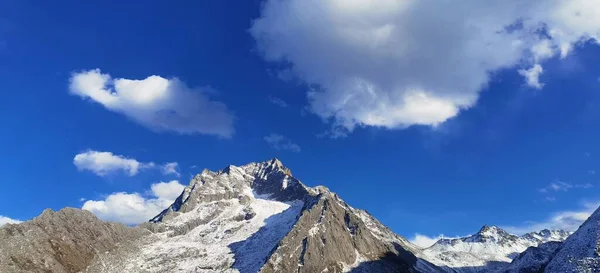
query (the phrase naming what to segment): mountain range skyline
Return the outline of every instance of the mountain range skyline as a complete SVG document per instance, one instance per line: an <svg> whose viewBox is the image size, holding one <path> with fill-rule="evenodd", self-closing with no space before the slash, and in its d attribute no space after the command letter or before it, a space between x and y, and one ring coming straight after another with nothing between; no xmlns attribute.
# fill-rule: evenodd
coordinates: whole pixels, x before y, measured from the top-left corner
<svg viewBox="0 0 600 273"><path fill-rule="evenodd" d="M439 240L430 247L421 247L392 231L366 211L351 206L338 195L324 186L308 187L292 175L292 171L277 159L238 166L230 165L218 171L204 170L195 176L168 207L148 221L129 227L118 223L101 221L88 211L74 208L64 208L56 212L46 208L41 215L23 223L8 224L0 229L0 272L86 272L90 273L135 272L364 272L463 273L593 272L598 271L597 244L599 209L574 233L561 230L544 230L516 236L494 226L485 225L475 234L460 238Z"/></svg>
<svg viewBox="0 0 600 273"><path fill-rule="evenodd" d="M108 196L103 200L80 200L84 203L81 208L92 212L102 220L120 222L131 226L135 226L150 221L155 221L165 211L175 203L186 187L177 180L152 184L150 191L146 194L132 193L119 193ZM121 172L125 174L134 175L144 169L155 169L163 175L181 176L176 162L169 162L161 165L153 162L145 163L131 159L105 152L87 151L75 156L73 163L79 170L91 172L99 176L105 176L110 173ZM409 240L414 244L424 248L430 247L442 241L470 238L474 234L467 234L460 236L446 236L442 235L432 238L417 234ZM550 229L562 232L574 232L583 221L588 218L590 214L582 213L576 216L584 219L579 222L573 220L568 229L555 228L548 226L544 226L540 229L522 230L517 229L519 235L530 236L536 232L546 232ZM480 234L489 228L502 230L506 229L514 232L512 227L499 226L492 223L484 223L480 230L476 234ZM270 164L270 162L285 169L291 175L290 169L286 168L277 157L266 161L247 164ZM193 186L193 181L204 174L214 172L205 168L205 169L193 176L190 182ZM1 223L0 225L20 223L21 221L7 218L7 221ZM221 172L230 168L239 168L233 165L229 165L217 172ZM128 208L132 205L141 206L136 209ZM316 187L325 187L325 185L316 185ZM112 160L114 164L108 163Z"/></svg>

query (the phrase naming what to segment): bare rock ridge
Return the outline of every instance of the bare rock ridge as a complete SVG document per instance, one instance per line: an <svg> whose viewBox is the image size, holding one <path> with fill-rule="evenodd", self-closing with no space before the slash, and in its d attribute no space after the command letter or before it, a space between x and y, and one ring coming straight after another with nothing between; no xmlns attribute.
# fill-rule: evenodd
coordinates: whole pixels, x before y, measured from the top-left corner
<svg viewBox="0 0 600 273"><path fill-rule="evenodd" d="M89 212L68 208L55 212L48 210L32 220L23 223L0 228L0 272L86 272L90 273L131 272L149 273L168 272L232 272L246 273L265 272L302 273L323 272L474 273L484 272L505 273L526 273L599 272L600 213L596 212L573 236L569 232L544 230L519 236L511 234L495 226L485 226L473 235L461 238L440 240L430 248L422 249L412 244L386 227L365 211L351 207L338 196L323 186L309 187L300 182L278 159L238 166L230 166L218 171L205 170L195 176L174 203L148 222L134 228L101 221Z"/></svg>
<svg viewBox="0 0 600 273"><path fill-rule="evenodd" d="M72 208L64 208L57 212L47 209L39 216L29 221L19 224L8 224L0 229L0 272L6 273L19 272L79 272L85 270L92 260L101 253L113 250L144 235L150 233L146 230L127 227L122 224L104 222L98 219L90 212Z"/></svg>

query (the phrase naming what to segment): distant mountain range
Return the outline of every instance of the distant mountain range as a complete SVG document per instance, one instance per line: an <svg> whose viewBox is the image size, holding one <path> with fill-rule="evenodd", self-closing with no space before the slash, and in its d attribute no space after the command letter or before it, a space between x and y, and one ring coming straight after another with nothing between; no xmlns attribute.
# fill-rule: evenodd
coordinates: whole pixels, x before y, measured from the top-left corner
<svg viewBox="0 0 600 273"><path fill-rule="evenodd" d="M216 172L205 170L195 176L174 203L148 222L135 227L100 221L89 212L71 208L66 208L57 212L47 210L32 220L19 224L8 224L0 229L0 272L188 272L292 272L297 273L330 272L420 272L424 273L529 272L600 272L600 212L596 211L574 234L558 230L544 230L516 236L494 226L485 226L474 235L453 239L441 239L429 248L423 249L394 233L365 211L352 207L324 186L308 187L302 183L277 159L267 161L239 166L229 166Z"/></svg>

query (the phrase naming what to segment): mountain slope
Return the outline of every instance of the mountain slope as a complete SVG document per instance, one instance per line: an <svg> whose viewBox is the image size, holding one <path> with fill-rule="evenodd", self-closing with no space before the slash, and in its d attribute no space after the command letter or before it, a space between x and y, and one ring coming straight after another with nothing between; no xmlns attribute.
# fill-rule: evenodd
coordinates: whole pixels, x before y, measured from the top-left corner
<svg viewBox="0 0 600 273"><path fill-rule="evenodd" d="M531 247L522 253L517 256L511 263L511 264L496 272L498 273L542 273L550 260L560 248L563 242L554 241L550 241L542 244L536 247Z"/></svg>
<svg viewBox="0 0 600 273"><path fill-rule="evenodd" d="M437 272L436 267L416 257L413 253L417 248L379 223L366 212L352 208L325 187L309 188L292 176L291 171L275 159L266 162L249 164L239 167L231 166L216 172L205 170L195 177L173 204L144 226L155 233L139 240L136 247L111 253L97 260L87 271L92 272L298 272L421 272Z"/></svg>
<svg viewBox="0 0 600 273"><path fill-rule="evenodd" d="M102 222L89 212L71 208L65 208L57 212L47 209L38 217L20 224L9 224L0 228L0 272L6 273L17 272L79 272L83 270L96 258L102 253L113 250L131 242L149 233L147 230L127 227L121 224Z"/></svg>
<svg viewBox="0 0 600 273"><path fill-rule="evenodd" d="M597 209L579 228L576 232L565 241L559 251L552 259L546 268L546 273L561 273L574 272L583 273L600 272L600 209Z"/></svg>
<svg viewBox="0 0 600 273"><path fill-rule="evenodd" d="M446 268L448 272L487 272L499 270L505 267L516 257L530 247L534 247L550 241L563 241L570 233L558 230L557 231L543 230L539 232L533 232L520 236L513 235L495 226L484 226L475 234L470 236L454 239L441 239L432 246L424 250L422 254L423 258L442 268Z"/></svg>

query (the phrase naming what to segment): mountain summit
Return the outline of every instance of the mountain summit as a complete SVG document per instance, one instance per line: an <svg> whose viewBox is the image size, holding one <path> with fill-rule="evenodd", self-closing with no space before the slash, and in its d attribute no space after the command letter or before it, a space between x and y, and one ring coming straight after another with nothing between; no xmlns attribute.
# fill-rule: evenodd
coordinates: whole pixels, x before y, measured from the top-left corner
<svg viewBox="0 0 600 273"><path fill-rule="evenodd" d="M421 267L435 267L413 255L416 247L403 238L393 233L364 211L354 209L325 187L308 187L293 176L291 171L276 158L268 161L238 166L231 165L219 171L205 170L195 176L171 206L144 225L155 233L137 243L138 252L129 250L110 257L112 267L110 272L157 272L346 272L422 272ZM89 272L103 272L106 262L93 264Z"/></svg>

